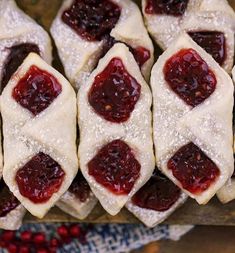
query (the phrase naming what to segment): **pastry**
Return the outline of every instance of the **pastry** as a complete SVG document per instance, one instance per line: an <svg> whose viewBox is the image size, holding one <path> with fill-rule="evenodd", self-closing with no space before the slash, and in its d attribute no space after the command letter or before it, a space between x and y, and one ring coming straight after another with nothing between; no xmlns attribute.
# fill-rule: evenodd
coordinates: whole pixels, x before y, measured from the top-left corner
<svg viewBox="0 0 235 253"><path fill-rule="evenodd" d="M24 217L26 211L25 209L20 203L17 199L9 190L2 179L1 178L0 185L0 200L1 198L0 207L0 228L2 229L13 230L17 230L21 226L23 217Z"/></svg>
<svg viewBox="0 0 235 253"><path fill-rule="evenodd" d="M180 206L186 201L187 195L181 191L181 190L159 171L155 171L152 176L146 184L140 188L136 194L127 202L126 207L133 214L148 227L154 227L158 224L162 222L176 210Z"/></svg>
<svg viewBox="0 0 235 253"><path fill-rule="evenodd" d="M51 42L49 37L46 31L41 27L32 19L20 10L17 6L13 0L0 0L0 66L0 90L2 91L8 82L10 78L30 52L34 52L40 54L41 57L50 64L52 59L51 50Z"/></svg>
<svg viewBox="0 0 235 253"><path fill-rule="evenodd" d="M86 78L96 66L100 58L111 48L114 43L121 42L127 44L130 48L141 68L143 75L148 79L153 62L153 46L143 22L140 10L136 4L129 0L79 0L65 0L62 5L51 27L51 33L54 39L62 62L64 66L66 75L69 79L77 88L84 82Z"/></svg>
<svg viewBox="0 0 235 253"><path fill-rule="evenodd" d="M153 110L153 121L154 137L157 165L160 170L191 197L196 199L199 204L206 204L212 197L225 183L232 174L234 169L233 150L232 118L233 100L233 84L229 75L215 62L213 58L200 47L186 34L184 34L162 54L152 69L151 78L151 85L154 99Z"/></svg>
<svg viewBox="0 0 235 253"><path fill-rule="evenodd" d="M229 5L226 0L222 0L180 1L180 3L161 3L164 1L143 0L143 10L148 28L154 39L164 50L177 38L182 31L187 32L192 38L196 42L212 56L227 72L231 72L233 64L234 52L234 42L235 20L235 13Z"/></svg>
<svg viewBox="0 0 235 253"><path fill-rule="evenodd" d="M70 186L68 190L60 199L56 204L60 209L74 217L78 219L82 219L86 218L95 206L97 202L97 199L92 192L88 183L87 183L80 170L79 170L75 178Z"/></svg>
<svg viewBox="0 0 235 253"><path fill-rule="evenodd" d="M30 53L23 63L14 74L3 91L1 97L1 110L3 122L4 150L4 159L3 176L4 180L11 191L30 213L40 218L43 217L46 213L66 191L70 185L77 172L78 164L76 150L76 98L74 90L65 78L45 62L35 53Z"/></svg>
<svg viewBox="0 0 235 253"><path fill-rule="evenodd" d="M78 92L78 120L80 131L79 157L81 170L92 190L106 211L113 215L117 214L129 199L150 177L154 169L154 163L153 146L151 134L151 95L150 90L143 78L137 64L128 47L121 43L116 43L99 62L98 66L92 73L85 84L81 86Z"/></svg>

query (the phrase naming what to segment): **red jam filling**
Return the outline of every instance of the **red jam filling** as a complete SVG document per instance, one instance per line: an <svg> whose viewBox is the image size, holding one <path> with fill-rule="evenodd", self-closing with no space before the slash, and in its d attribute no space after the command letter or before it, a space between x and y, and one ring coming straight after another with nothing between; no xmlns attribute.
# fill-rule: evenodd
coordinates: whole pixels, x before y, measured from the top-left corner
<svg viewBox="0 0 235 253"><path fill-rule="evenodd" d="M188 4L189 0L147 0L147 3L145 8L145 12L148 14L162 14L176 16L181 16L184 14Z"/></svg>
<svg viewBox="0 0 235 253"><path fill-rule="evenodd" d="M70 187L69 186L69 191L75 195L81 202L85 202L89 197L91 193L91 189L90 189L89 185L83 176L80 170L79 170L77 174Z"/></svg>
<svg viewBox="0 0 235 253"><path fill-rule="evenodd" d="M9 189L5 184L3 180L1 180L0 183L0 200L1 198L0 205L0 217L5 217L8 213L16 208L20 203L15 196L11 193Z"/></svg>
<svg viewBox="0 0 235 253"><path fill-rule="evenodd" d="M97 182L112 192L117 195L125 195L129 193L132 189L137 179L139 178L141 165L139 163L136 159L131 149L124 141L120 140L114 140L106 145L100 149L93 159L88 163L88 169L89 175L93 176Z"/></svg>
<svg viewBox="0 0 235 253"><path fill-rule="evenodd" d="M167 164L169 170L171 170L175 178L181 183L183 188L190 192L194 194L199 194L204 191L208 189L216 180L220 174L219 170L215 163L198 147L192 142L180 148L169 160Z"/></svg>
<svg viewBox="0 0 235 253"><path fill-rule="evenodd" d="M110 34L111 31L115 26L119 19L121 12L121 8L110 0L74 0L74 1L70 8L65 11L62 15L63 22L73 29L79 35L83 38L89 41L100 41L106 34Z"/></svg>
<svg viewBox="0 0 235 253"><path fill-rule="evenodd" d="M9 50L9 54L4 64L4 68L2 73L1 90L5 89L4 88L7 84L11 77L22 63L26 57L27 57L30 52L34 52L35 53L40 54L40 51L37 45L36 44L28 43L24 43L16 45L6 49Z"/></svg>
<svg viewBox="0 0 235 253"><path fill-rule="evenodd" d="M149 209L162 212L167 210L170 209L173 204L179 199L181 192L181 190L173 183L166 177L161 173L159 171L154 173L147 183L132 197L132 203L142 208Z"/></svg>
<svg viewBox="0 0 235 253"><path fill-rule="evenodd" d="M193 107L197 106L210 96L215 90L217 81L215 76L213 72L209 68L207 64L194 49L182 49L170 58L167 61L164 67L164 75L165 79L169 86L184 102Z"/></svg>
<svg viewBox="0 0 235 253"><path fill-rule="evenodd" d="M202 31L200 32L189 32L189 34L194 41L200 46L208 53L221 65L223 64L226 58L226 40L224 34L225 33L213 31Z"/></svg>
<svg viewBox="0 0 235 253"><path fill-rule="evenodd" d="M123 64L121 59L117 58L113 58L104 70L96 76L93 84L89 91L88 98L90 105L92 106L96 113L103 117L105 119L112 122L119 123L127 121L137 102L140 96L141 87L134 77L129 74Z"/></svg>
<svg viewBox="0 0 235 253"><path fill-rule="evenodd" d="M20 79L18 83L13 90L12 96L20 105L28 110L35 116L47 108L62 91L62 87L56 78L49 73L44 70L39 69L37 66L31 66L30 68L23 78Z"/></svg>
<svg viewBox="0 0 235 253"><path fill-rule="evenodd" d="M49 200L54 193L58 192L62 183L64 179L65 173L59 164L48 155L41 152L36 155L29 161L17 171L15 179L19 188L20 193L25 197L35 203L43 203Z"/></svg>

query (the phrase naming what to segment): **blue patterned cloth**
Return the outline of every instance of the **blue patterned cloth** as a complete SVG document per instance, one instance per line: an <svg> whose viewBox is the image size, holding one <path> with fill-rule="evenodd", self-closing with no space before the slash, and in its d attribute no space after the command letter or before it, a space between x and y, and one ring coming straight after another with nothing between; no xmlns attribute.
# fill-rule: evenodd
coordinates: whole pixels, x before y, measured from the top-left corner
<svg viewBox="0 0 235 253"><path fill-rule="evenodd" d="M160 225L154 228L147 228L143 225L125 224L113 224L93 225L89 225L81 224L81 228L83 231L87 231L85 237L85 242L81 242L76 239L60 248L59 253L105 253L117 253L128 252L134 249L139 248L153 241L164 239L170 239L177 240L184 234L190 230L194 226L176 226ZM57 228L60 224L27 224L22 226L18 233L22 231L29 230L33 232L45 232L48 237L49 238L54 236ZM0 249L0 253L5 253L6 251Z"/></svg>

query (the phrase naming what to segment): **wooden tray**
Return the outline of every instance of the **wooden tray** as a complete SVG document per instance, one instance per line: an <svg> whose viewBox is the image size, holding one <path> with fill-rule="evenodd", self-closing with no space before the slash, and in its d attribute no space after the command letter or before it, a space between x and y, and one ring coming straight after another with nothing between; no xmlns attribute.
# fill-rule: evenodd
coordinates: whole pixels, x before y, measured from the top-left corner
<svg viewBox="0 0 235 253"><path fill-rule="evenodd" d="M213 225L235 225L235 201L225 205L223 205L215 198L204 206L199 206L195 201L190 199L163 223L168 224L190 224ZM62 0L17 0L18 5L28 14L32 17L48 31L52 21L56 14L61 4ZM81 222L100 223L138 223L139 221L130 213L124 208L117 216L111 216L106 213L99 204L87 218ZM38 219L27 213L23 222L72 222L79 221L74 218L54 207L50 211L42 220ZM53 64L60 72L64 73L63 68L59 60L55 48L54 50L54 60ZM235 10L235 0L229 0L230 3Z"/></svg>

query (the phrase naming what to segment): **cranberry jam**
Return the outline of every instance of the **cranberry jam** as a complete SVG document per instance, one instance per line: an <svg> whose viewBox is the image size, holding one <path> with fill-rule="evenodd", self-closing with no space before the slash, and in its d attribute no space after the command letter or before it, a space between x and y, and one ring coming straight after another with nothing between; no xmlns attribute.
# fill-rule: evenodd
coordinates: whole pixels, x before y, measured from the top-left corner
<svg viewBox="0 0 235 253"><path fill-rule="evenodd" d="M91 193L91 189L90 189L89 185L83 176L80 170L79 170L77 174L70 187L69 186L69 191L75 195L81 202L86 202L86 201L89 197Z"/></svg>
<svg viewBox="0 0 235 253"><path fill-rule="evenodd" d="M8 213L16 208L20 203L15 196L11 193L9 189L4 182L3 179L1 179L0 184L0 200L1 198L0 205L0 217L5 217Z"/></svg>
<svg viewBox="0 0 235 253"><path fill-rule="evenodd" d="M182 49L174 55L168 59L164 67L164 77L170 88L187 104L193 107L197 106L209 97L214 91L216 87L217 82L216 78L214 74L207 64L194 49Z"/></svg>
<svg viewBox="0 0 235 253"><path fill-rule="evenodd" d="M179 188L160 172L156 171L149 180L132 198L132 200L133 204L138 206L142 208L148 209L161 212L165 211L171 208L172 205L179 199L181 192Z"/></svg>
<svg viewBox="0 0 235 253"><path fill-rule="evenodd" d="M139 178L141 166L135 157L134 153L131 149L124 141L117 139L107 144L100 149L92 160L89 161L88 166L88 171L91 176L100 184L116 195L125 195L129 193L132 189L137 179Z"/></svg>
<svg viewBox="0 0 235 253"><path fill-rule="evenodd" d="M12 96L20 105L28 110L35 116L47 108L62 91L62 87L56 78L49 73L44 70L40 69L36 66L31 66L30 68L23 78L20 79L17 85L13 88Z"/></svg>
<svg viewBox="0 0 235 253"><path fill-rule="evenodd" d="M183 188L190 192L194 194L199 194L207 189L216 181L220 174L220 171L216 164L197 146L191 142L186 145L180 148L169 160L167 164L169 170L171 170L175 178L181 183Z"/></svg>
<svg viewBox="0 0 235 253"><path fill-rule="evenodd" d="M4 64L4 67L2 75L1 85L1 89L2 91L7 84L11 77L22 63L26 57L27 57L30 52L34 52L35 53L40 54L40 52L39 48L36 44L28 43L21 43L23 44L18 44L13 46L9 48L6 49L9 50L9 53Z"/></svg>
<svg viewBox="0 0 235 253"><path fill-rule="evenodd" d="M145 12L148 14L162 14L176 16L181 16L185 13L189 0L147 0L147 3L145 8Z"/></svg>
<svg viewBox="0 0 235 253"><path fill-rule="evenodd" d="M128 120L140 96L141 88L140 84L136 80L136 79L129 74L120 58L113 58L109 63L105 69L95 77L94 83L90 89L88 96L88 100L90 104L96 113L101 116L108 121L119 123L124 122Z"/></svg>
<svg viewBox="0 0 235 253"><path fill-rule="evenodd" d="M54 193L58 192L62 183L64 179L65 173L64 171L58 163L48 155L41 152L36 155L29 161L17 171L15 179L19 188L20 193L31 201L35 203L44 203L49 200Z"/></svg>
<svg viewBox="0 0 235 253"><path fill-rule="evenodd" d="M74 0L74 1L70 8L63 12L62 17L63 22L73 29L75 32L83 38L89 41L100 41L107 34L109 35L111 31L114 27L118 21L121 14L121 10L119 6L110 0Z"/></svg>
<svg viewBox="0 0 235 253"><path fill-rule="evenodd" d="M213 31L201 31L199 32L190 32L188 33L195 42L200 46L208 53L222 66L226 58L226 40L224 34L225 33Z"/></svg>

